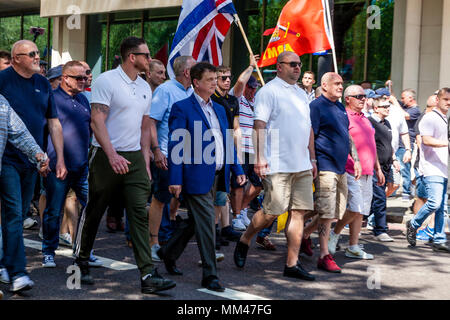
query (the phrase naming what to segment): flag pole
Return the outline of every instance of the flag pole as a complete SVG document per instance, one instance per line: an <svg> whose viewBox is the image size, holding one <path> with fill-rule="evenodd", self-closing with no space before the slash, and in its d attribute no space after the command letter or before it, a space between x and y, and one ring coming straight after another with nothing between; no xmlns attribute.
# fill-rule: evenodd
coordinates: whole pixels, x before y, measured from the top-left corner
<svg viewBox="0 0 450 320"><path fill-rule="evenodd" d="M248 50L252 58L254 56L253 52L249 43L246 35L240 20L237 14L234 14L234 18L241 32ZM257 64L256 65L256 70L259 77L262 85L265 85L265 83L260 70Z"/></svg>
<svg viewBox="0 0 450 320"><path fill-rule="evenodd" d="M333 27L331 19L331 15L329 6L329 2L328 0L324 0L325 7L326 13L327 24L328 24L330 31L329 39L331 42L330 44L332 48L333 59L334 69L336 73L338 73L337 62L335 48L333 31Z"/></svg>

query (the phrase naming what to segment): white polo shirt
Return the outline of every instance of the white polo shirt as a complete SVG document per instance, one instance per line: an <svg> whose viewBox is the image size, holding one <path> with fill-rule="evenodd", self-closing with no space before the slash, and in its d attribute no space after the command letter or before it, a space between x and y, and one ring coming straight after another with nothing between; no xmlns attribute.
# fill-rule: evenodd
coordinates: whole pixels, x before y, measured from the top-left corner
<svg viewBox="0 0 450 320"><path fill-rule="evenodd" d="M394 154L398 150L399 146L400 135L408 133L408 127L404 116L404 112L397 106L391 104L388 117L385 118L391 123L392 137L392 141L391 143ZM409 140L409 135L408 138Z"/></svg>
<svg viewBox="0 0 450 320"><path fill-rule="evenodd" d="M277 77L261 88L256 95L255 104L255 120L260 120L266 122L267 138L265 146L265 156L269 166L269 170L268 174L299 172L312 169L308 147L311 130L311 125L309 104L306 94L297 84L292 85Z"/></svg>
<svg viewBox="0 0 450 320"><path fill-rule="evenodd" d="M136 151L140 150L141 126L143 116L148 114L150 110L152 95L151 89L148 83L139 76L133 81L129 78L120 66L115 69L102 73L93 84L92 89L92 97L91 104L95 103L105 105L109 107L109 113L105 122L111 143L116 151ZM94 135L92 143L95 146L100 147Z"/></svg>
<svg viewBox="0 0 450 320"><path fill-rule="evenodd" d="M425 177L428 176L440 176L448 179L448 173L447 169L448 161L448 147L435 147L427 146L422 143L420 150L420 157L419 164L421 171ZM421 136L430 136L439 140L448 141L448 134L447 117L435 108L430 112L426 113L421 120L419 124L419 131Z"/></svg>

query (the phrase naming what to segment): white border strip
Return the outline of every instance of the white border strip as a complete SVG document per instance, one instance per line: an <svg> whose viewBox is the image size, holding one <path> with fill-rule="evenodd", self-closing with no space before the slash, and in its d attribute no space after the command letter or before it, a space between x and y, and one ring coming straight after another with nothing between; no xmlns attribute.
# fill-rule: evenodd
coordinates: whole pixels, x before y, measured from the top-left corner
<svg viewBox="0 0 450 320"><path fill-rule="evenodd" d="M136 265L124 262L114 260L102 257L97 256L103 263L103 267L115 270L121 271L137 269ZM39 250L42 250L42 243L39 241L32 240L24 238L24 245L27 247ZM64 249L60 248L55 251L55 254L71 258L73 258L73 253L72 249Z"/></svg>

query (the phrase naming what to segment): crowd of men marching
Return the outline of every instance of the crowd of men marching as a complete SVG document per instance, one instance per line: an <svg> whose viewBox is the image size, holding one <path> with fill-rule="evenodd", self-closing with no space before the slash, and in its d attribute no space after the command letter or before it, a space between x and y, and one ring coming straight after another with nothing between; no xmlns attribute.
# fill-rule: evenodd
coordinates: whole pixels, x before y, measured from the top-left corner
<svg viewBox="0 0 450 320"><path fill-rule="evenodd" d="M130 37L123 40L120 48L121 64L97 77L91 87L92 71L85 61L72 61L46 71L35 43L25 40L15 42L10 53L0 51L0 139L1 173L0 182L2 250L0 254L0 282L10 283L13 292L31 289L34 284L26 270L23 230L38 224L28 213L36 186L39 194L40 230L42 241L42 267L56 267L55 252L59 245L72 246L83 284L94 285L89 269L103 264L93 253L95 238L104 213L109 231L125 230L139 270L142 293L152 293L173 288L176 283L158 274L154 262L162 261L169 275L178 276L184 274L175 263L195 234L201 258L202 286L210 290L225 291L217 275L217 263L225 258L218 250L229 241L236 242L233 259L237 267L243 268L252 239L256 236L256 244L267 250L277 250L269 235L279 216L288 214L284 230L288 242L283 276L311 281L316 278L300 264L300 254L313 255L312 233L317 231L320 251L316 267L327 272L340 273L341 269L333 259L343 228L349 228L349 242L344 254L351 259L375 259L358 242L363 225L372 230L377 241L394 242L388 233L386 199L398 189L402 179L402 198L407 202L415 196L414 217L406 226L408 244L416 246L416 238L430 240L434 251L450 252L446 239L448 136L447 112L450 104L450 88L442 88L430 96L425 112L420 112L412 89L403 90L400 102L393 94L391 81L374 91L370 82L345 87L341 75L331 72L324 74L314 90L315 74L310 71L303 72L299 56L290 51L278 55L275 78L262 87L253 74L257 57L251 57L249 65L233 84L231 68L196 61L190 56L178 56L173 63L175 78L166 81L165 64L152 58L144 39ZM176 214L180 206L187 208L188 216L184 220ZM425 228L420 228L432 213L435 219ZM411 162L415 147L417 155L412 177ZM255 211L252 217L248 215L249 206Z"/></svg>

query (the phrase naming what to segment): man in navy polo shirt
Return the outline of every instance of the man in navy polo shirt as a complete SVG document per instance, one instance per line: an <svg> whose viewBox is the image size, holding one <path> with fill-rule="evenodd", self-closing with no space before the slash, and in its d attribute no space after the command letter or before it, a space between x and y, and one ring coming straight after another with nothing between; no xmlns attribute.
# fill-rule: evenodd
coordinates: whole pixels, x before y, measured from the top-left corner
<svg viewBox="0 0 450 320"><path fill-rule="evenodd" d="M88 172L88 152L91 134L90 121L90 109L88 99L82 94L87 78L84 67L79 61L72 61L65 64L62 70L62 78L60 86L53 93L59 119L63 129L63 140L71 142L64 145L64 156L68 173L66 179L61 180L56 177L55 170L57 159L54 145L49 138L47 151L50 161L50 167L52 171L44 180L44 185L46 189L47 201L43 216L43 241L42 245L43 259L42 266L47 268L56 267L54 260L55 251L58 247L59 241L60 217L69 189L73 189L82 207L86 205L88 190L87 178Z"/></svg>
<svg viewBox="0 0 450 320"><path fill-rule="evenodd" d="M0 92L9 102L11 106L21 119L40 147L44 147L44 128L47 123L49 132L57 154L56 171L56 177L63 180L67 174L63 154L63 145L62 128L58 118L51 87L46 78L39 74L39 52L33 42L26 40L20 40L12 46L12 66L0 72ZM2 168L0 182L0 191L4 242L5 244L3 261L13 282L13 288L28 288L33 284L26 272L26 262L23 238L23 219L29 208L33 193L37 174L36 167L17 149L8 143L2 160Z"/></svg>
<svg viewBox="0 0 450 320"><path fill-rule="evenodd" d="M310 103L310 110L311 122L315 138L315 150L319 174L314 183L316 188L315 197L315 211L319 217L318 227L320 246L320 256L318 262L318 268L329 272L340 273L341 271L328 250L328 245L331 223L334 218L341 219L345 213L347 202L347 179L345 174L347 159L350 152L354 161L355 180L359 179L361 172L361 168L356 150L353 145L349 134L349 120L345 108L339 100L342 96L343 90L343 80L337 73L329 72L321 78L322 95ZM312 232L315 224L311 224L305 231L303 237L307 238Z"/></svg>

